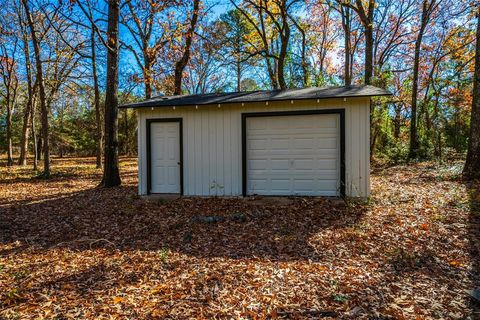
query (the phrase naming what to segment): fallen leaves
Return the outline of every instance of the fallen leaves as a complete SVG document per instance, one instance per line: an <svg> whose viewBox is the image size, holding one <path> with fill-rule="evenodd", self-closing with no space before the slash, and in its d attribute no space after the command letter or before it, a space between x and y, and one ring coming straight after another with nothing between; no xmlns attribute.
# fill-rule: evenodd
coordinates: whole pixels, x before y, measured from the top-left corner
<svg viewBox="0 0 480 320"><path fill-rule="evenodd" d="M363 318L376 317L405 319L477 317L478 309L467 293L480 284L479 273L480 264L479 217L475 212L477 192L453 178L443 168L440 176L435 166L420 164L382 169L372 174L372 197L368 203L343 203L335 200L302 198L262 199L184 198L166 202L145 201L136 195L135 159L122 159L123 187L108 189L96 189L101 173L94 168L94 159L54 159L54 178L50 180L31 179L28 170L17 168L0 168L0 233L0 318L88 318L92 319L211 318Z"/></svg>

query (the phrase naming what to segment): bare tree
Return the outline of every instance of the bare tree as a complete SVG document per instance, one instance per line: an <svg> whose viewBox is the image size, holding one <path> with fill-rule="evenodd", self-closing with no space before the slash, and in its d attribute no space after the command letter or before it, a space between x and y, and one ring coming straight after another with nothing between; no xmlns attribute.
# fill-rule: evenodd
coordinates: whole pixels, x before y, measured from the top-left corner
<svg viewBox="0 0 480 320"><path fill-rule="evenodd" d="M248 65L253 65L255 61L248 50L247 38L253 30L250 24L239 10L233 9L220 16L220 21L216 25L216 29L212 35L206 35L221 44L219 47L221 58L228 65L232 65L235 71L236 85L236 91L242 91L242 79L244 71Z"/></svg>
<svg viewBox="0 0 480 320"><path fill-rule="evenodd" d="M422 11L419 29L416 37L414 58L413 73L412 87L411 110L410 132L410 136L409 159L413 159L418 157L418 152L419 146L417 130L417 107L418 87L419 71L421 47L423 38L427 27L430 21L433 12L438 6L437 0L423 0L422 7Z"/></svg>
<svg viewBox="0 0 480 320"><path fill-rule="evenodd" d="M412 33L411 29L407 27L409 23L416 13L416 6L417 0L378 0L375 17L374 50L373 49L374 65L380 72L394 54L400 50L404 50L406 45L411 43Z"/></svg>
<svg viewBox="0 0 480 320"><path fill-rule="evenodd" d="M89 44L85 47L80 43L72 44L72 41L64 36L60 27L55 28L62 42L80 57L90 62L91 76L93 83L93 104L95 112L96 132L97 143L96 150L96 168L102 168L104 133L102 121L102 112L100 102L100 91L98 75L97 60L97 37L102 37L99 33L93 17L93 9L91 4L88 0L84 2L86 7L79 4L83 12L88 18L88 24L73 18L69 15L63 15L65 20L71 21L75 25L79 26L88 31ZM89 47L90 52L86 52L86 47ZM60 10L61 4L58 7Z"/></svg>
<svg viewBox="0 0 480 320"><path fill-rule="evenodd" d="M16 7L17 19L22 40L25 63L24 63L27 86L27 101L24 110L22 131L20 145L20 154L18 164L24 167L27 163L28 147L28 142L30 127L32 124L30 123L34 112L33 107L33 103L36 86L34 83L33 75L31 70L32 66L30 55L30 46L27 27L23 11L20 5ZM34 150L34 165L36 170L36 150Z"/></svg>
<svg viewBox="0 0 480 320"><path fill-rule="evenodd" d="M190 52L195 31L199 15L200 5L200 0L193 0L193 6L192 15L188 29L185 35L185 44L182 51L180 59L175 62L174 81L174 94L178 95L182 93L182 83L183 73L187 65L190 58Z"/></svg>
<svg viewBox="0 0 480 320"><path fill-rule="evenodd" d="M100 102L100 92L98 76L97 67L96 40L95 27L92 22L90 33L90 44L91 52L90 56L92 67L92 75L93 81L94 97L93 101L95 110L95 115L97 134L96 166L98 168L102 167L103 148L104 138L104 131L102 123L102 112Z"/></svg>
<svg viewBox="0 0 480 320"><path fill-rule="evenodd" d="M108 0L108 12L106 40L97 25L90 8L90 3L87 1L88 8L82 1L75 1L90 23L90 27L97 34L98 38L107 50L107 76L105 97L104 126L105 139L104 146L104 156L103 177L100 185L106 187L113 187L121 184L121 180L119 172L118 131L118 78L119 56L119 29L120 7L120 0ZM76 22L81 25L81 22Z"/></svg>
<svg viewBox="0 0 480 320"><path fill-rule="evenodd" d="M119 21L120 9L119 0L108 0L107 52L107 76L105 106L105 129L104 170L102 182L103 187L111 187L120 185L121 181L119 171L118 138L118 75L119 53Z"/></svg>
<svg viewBox="0 0 480 320"><path fill-rule="evenodd" d="M49 152L48 129L49 125L48 120L48 113L44 81L42 65L41 52L40 45L35 26L35 24L32 17L28 0L22 0L22 2L25 12L34 50L36 69L36 79L38 86L40 107L41 111L41 127L43 142L43 158L44 164L42 176L46 178L50 177L50 156Z"/></svg>
<svg viewBox="0 0 480 320"><path fill-rule="evenodd" d="M311 69L307 71L312 73L314 81L312 82L317 86L322 86L327 83L331 64L328 57L332 49L337 46L340 33L338 26L338 20L336 21L337 16L333 10L349 9L342 6L330 2L326 3L322 0L313 3L310 10L310 14L305 20L304 24L308 34L305 45L302 32L302 47L306 46L311 60ZM345 60L347 68L346 70L350 71L349 63L351 58ZM306 82L305 76L303 86L309 86ZM295 25L299 24L292 19ZM350 35L347 36L350 44ZM348 46L347 50L351 49ZM303 73L307 72L305 69Z"/></svg>
<svg viewBox="0 0 480 320"><path fill-rule="evenodd" d="M285 62L287 55L291 33L290 20L294 19L291 12L295 4L299 2L298 0L278 0L270 1L262 0L258 1L248 0L244 0L245 7L236 4L234 0L230 0L236 9L240 11L255 30L260 40L259 46L253 43L250 44L255 48L255 53L264 57L272 88L276 88L285 89L287 86L285 78ZM267 23L271 24L275 30L273 33L268 29ZM253 15L247 8L253 8Z"/></svg>
<svg viewBox="0 0 480 320"><path fill-rule="evenodd" d="M350 8L354 10L357 14L361 22L364 29L365 41L365 54L364 71L365 69L364 80L365 84L371 84L374 68L373 54L374 44L374 16L376 4L375 0L368 0L368 3L365 7L364 2L366 1L358 0L337 0L342 5Z"/></svg>
<svg viewBox="0 0 480 320"><path fill-rule="evenodd" d="M158 60L158 52L168 43L167 38L168 31L163 27L159 15L174 2L173 0L160 2L155 0L141 1L128 0L126 3L129 10L128 14L122 15L122 22L129 31L134 40L133 41L137 48L127 43L122 43L122 45L132 52L139 67L142 71L143 75L143 81L145 88L145 98L148 99L152 97L153 83L153 77L152 75L153 69ZM197 19L198 13L194 12L192 17ZM197 23L192 18L193 24Z"/></svg>
<svg viewBox="0 0 480 320"><path fill-rule="evenodd" d="M265 17L264 11L266 10L262 0L258 3L248 0L245 1L246 4L252 6L255 10L255 14L257 15L257 19L255 21L254 15L250 14L245 8L242 8L233 1L235 0L230 0L237 10L241 12L246 19L254 29L260 39L260 43L258 45L249 40L249 44L254 48L253 54L257 54L261 56L265 59L265 63L271 84L272 89L277 89L279 85L276 62L278 58L274 51L274 47L272 46L270 36L266 28Z"/></svg>
<svg viewBox="0 0 480 320"><path fill-rule="evenodd" d="M477 25L476 38L475 61L475 65L473 83L473 97L471 114L470 133L468 149L466 161L464 168L463 173L466 178L471 180L476 179L480 179L480 5L477 4Z"/></svg>
<svg viewBox="0 0 480 320"><path fill-rule="evenodd" d="M14 110L17 97L18 88L19 82L17 72L17 59L16 55L18 47L18 40L17 36L12 38L13 43L2 43L0 46L0 74L5 90L2 94L6 105L6 128L7 150L7 166L13 166L12 126L12 114Z"/></svg>
<svg viewBox="0 0 480 320"><path fill-rule="evenodd" d="M344 85L348 86L351 85L352 78L351 61L351 28L352 20L350 11L351 9L347 6L341 5L339 9L341 16L342 26L344 33L344 58L345 62L344 67Z"/></svg>

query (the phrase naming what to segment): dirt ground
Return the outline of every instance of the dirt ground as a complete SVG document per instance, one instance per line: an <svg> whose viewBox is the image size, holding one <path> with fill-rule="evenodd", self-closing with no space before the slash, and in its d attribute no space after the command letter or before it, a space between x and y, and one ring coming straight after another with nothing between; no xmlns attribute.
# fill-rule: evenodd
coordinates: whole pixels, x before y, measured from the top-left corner
<svg viewBox="0 0 480 320"><path fill-rule="evenodd" d="M460 179L461 163L443 164L426 163L375 169L372 173L372 197L367 203L346 202L321 198L293 198L280 202L237 198L181 198L168 201L149 201L137 196L136 159L122 159L121 166L123 185L117 188L97 189L102 172L94 167L94 158L53 158L53 177L47 180L36 178L30 168L7 168L0 163L0 319L184 319L188 318L267 319L341 318L390 319L480 319L479 303L468 293L480 285L480 194L473 186L464 184Z"/></svg>

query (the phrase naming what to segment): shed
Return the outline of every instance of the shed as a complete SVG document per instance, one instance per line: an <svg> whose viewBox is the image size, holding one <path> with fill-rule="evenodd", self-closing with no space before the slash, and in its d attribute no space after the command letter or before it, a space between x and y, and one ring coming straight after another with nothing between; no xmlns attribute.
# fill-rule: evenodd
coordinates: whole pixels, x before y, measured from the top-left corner
<svg viewBox="0 0 480 320"><path fill-rule="evenodd" d="M138 154L139 194L169 193L193 196L221 196L278 195L368 197L370 191L369 172L370 101L371 97L390 95L388 91L371 85L260 91L170 96L161 96L120 107L136 109L138 118Z"/></svg>

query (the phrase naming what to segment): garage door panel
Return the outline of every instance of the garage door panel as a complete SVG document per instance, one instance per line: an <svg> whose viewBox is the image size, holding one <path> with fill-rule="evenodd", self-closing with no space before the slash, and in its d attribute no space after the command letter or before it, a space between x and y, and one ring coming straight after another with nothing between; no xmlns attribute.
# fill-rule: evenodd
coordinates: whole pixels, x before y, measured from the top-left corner
<svg viewBox="0 0 480 320"><path fill-rule="evenodd" d="M319 159L317 162L318 167L316 167L320 170L329 170L334 169L334 170L338 168L338 160L336 159Z"/></svg>
<svg viewBox="0 0 480 320"><path fill-rule="evenodd" d="M273 170L288 170L290 166L290 159L282 158L278 158L280 159L271 159L270 164L270 168Z"/></svg>
<svg viewBox="0 0 480 320"><path fill-rule="evenodd" d="M271 138L269 142L270 144L270 149L273 150L288 150L288 147L290 140L287 136L287 138Z"/></svg>
<svg viewBox="0 0 480 320"><path fill-rule="evenodd" d="M250 142L250 150L259 150L263 151L267 147L268 141L268 139L262 139L256 138L258 139L252 139Z"/></svg>
<svg viewBox="0 0 480 320"><path fill-rule="evenodd" d="M320 118L313 120L316 124L317 123L321 124L321 127L324 128L338 128L339 126L339 120L338 122L339 115L337 114L325 114L320 116Z"/></svg>
<svg viewBox="0 0 480 320"><path fill-rule="evenodd" d="M267 191L268 190L267 185L268 182L267 179L252 179L248 181L248 190L252 190L252 193L257 194L261 194Z"/></svg>
<svg viewBox="0 0 480 320"><path fill-rule="evenodd" d="M317 160L315 159L309 158L311 159L296 159L293 163L292 167L296 170L307 170L312 171L315 169Z"/></svg>
<svg viewBox="0 0 480 320"><path fill-rule="evenodd" d="M266 170L268 167L268 163L269 161L265 159L253 159L249 160L247 165L248 165L251 170Z"/></svg>
<svg viewBox="0 0 480 320"><path fill-rule="evenodd" d="M274 178L270 179L271 188L272 190L281 192L290 190L290 186L291 182L289 178L290 177L288 177L283 179L281 178Z"/></svg>
<svg viewBox="0 0 480 320"><path fill-rule="evenodd" d="M336 114L318 114L314 115L298 115L247 118L246 128L247 140L247 194L278 195L319 195L332 196L339 195L340 177L340 116ZM258 140L263 141L262 145L258 144Z"/></svg>
<svg viewBox="0 0 480 320"><path fill-rule="evenodd" d="M269 117L266 118L266 131L270 132L273 131L283 130L288 129L293 126L293 127L298 126L295 122L291 123L276 121Z"/></svg>
<svg viewBox="0 0 480 320"><path fill-rule="evenodd" d="M296 150L301 150L303 151L304 149L308 150L315 149L314 138L293 138L292 141L292 148Z"/></svg>
<svg viewBox="0 0 480 320"><path fill-rule="evenodd" d="M317 139L317 148L320 149L332 149L336 150L339 143L338 139L335 137L331 138L321 138Z"/></svg>

